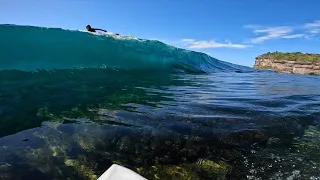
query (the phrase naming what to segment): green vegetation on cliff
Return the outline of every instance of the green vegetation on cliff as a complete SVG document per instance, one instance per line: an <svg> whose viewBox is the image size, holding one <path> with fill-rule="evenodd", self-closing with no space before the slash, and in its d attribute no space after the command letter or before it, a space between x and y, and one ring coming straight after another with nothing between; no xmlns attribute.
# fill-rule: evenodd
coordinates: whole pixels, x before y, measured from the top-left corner
<svg viewBox="0 0 320 180"><path fill-rule="evenodd" d="M288 53L282 52L269 52L264 54L263 54L257 57L258 58L270 59L281 60L301 61L307 61L316 62L320 62L320 54L303 53L299 52Z"/></svg>

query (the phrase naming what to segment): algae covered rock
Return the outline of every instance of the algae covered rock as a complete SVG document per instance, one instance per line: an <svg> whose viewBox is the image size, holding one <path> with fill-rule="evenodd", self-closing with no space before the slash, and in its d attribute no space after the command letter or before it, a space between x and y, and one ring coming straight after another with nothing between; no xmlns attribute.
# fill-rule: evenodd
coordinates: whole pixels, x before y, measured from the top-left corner
<svg viewBox="0 0 320 180"><path fill-rule="evenodd" d="M66 159L65 161L65 165L71 167L73 167L76 173L80 174L89 180L95 180L99 177L96 175L95 175L94 171L91 169L82 164L81 163L80 161L73 159Z"/></svg>
<svg viewBox="0 0 320 180"><path fill-rule="evenodd" d="M231 166L225 162L223 161L219 161L215 162L207 159L200 159L196 162L197 163L192 165L193 167L194 165L198 172L203 172L200 174L202 174L208 177L208 178L211 177L219 180L226 179L227 174L231 171Z"/></svg>
<svg viewBox="0 0 320 180"><path fill-rule="evenodd" d="M225 144L233 146L246 147L247 147L253 144L266 144L267 142L267 138L263 131L257 130L244 130L246 131L242 131L229 134L221 137L220 140Z"/></svg>
<svg viewBox="0 0 320 180"><path fill-rule="evenodd" d="M189 169L185 167L181 166L176 166L174 165L170 166L160 165L156 165L158 166L154 166L147 168L137 168L136 172L137 171L140 174L149 179L164 179L173 180L178 179L176 180L183 179L189 180L196 179L200 179L196 174Z"/></svg>
<svg viewBox="0 0 320 180"><path fill-rule="evenodd" d="M192 180L211 179L215 179L220 180L227 179L227 175L231 170L231 166L225 162L221 161L216 162L206 159L200 159L193 163L188 164L172 165L157 165L145 168L141 167L136 169L136 172L140 174L149 179L158 179L179 180L181 179L186 180Z"/></svg>

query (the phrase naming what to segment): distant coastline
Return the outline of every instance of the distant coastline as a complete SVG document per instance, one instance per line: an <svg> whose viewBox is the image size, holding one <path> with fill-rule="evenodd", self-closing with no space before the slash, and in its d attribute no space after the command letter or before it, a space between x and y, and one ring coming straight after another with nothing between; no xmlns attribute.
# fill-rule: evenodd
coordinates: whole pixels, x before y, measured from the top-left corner
<svg viewBox="0 0 320 180"><path fill-rule="evenodd" d="M320 54L305 53L297 52L292 53L276 52L269 52L256 57L254 68L259 69L267 69L282 73L304 74L315 75L320 75Z"/></svg>

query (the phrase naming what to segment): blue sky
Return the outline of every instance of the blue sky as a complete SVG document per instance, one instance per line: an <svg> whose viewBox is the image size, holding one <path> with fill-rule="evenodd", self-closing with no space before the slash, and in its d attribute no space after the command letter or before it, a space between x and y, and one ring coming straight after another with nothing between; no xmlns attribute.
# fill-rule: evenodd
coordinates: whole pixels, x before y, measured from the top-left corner
<svg viewBox="0 0 320 180"><path fill-rule="evenodd" d="M85 24L90 24L94 27L101 28L125 35L130 35L141 38L157 39L179 47L207 53L212 56L225 61L248 66L252 66L257 55L270 51L303 52L320 53L320 0L200 0L185 0L181 1L163 0L154 1L150 0L44 0L0 0L0 24L9 24L32 25L50 27L58 27L72 29L85 29Z"/></svg>

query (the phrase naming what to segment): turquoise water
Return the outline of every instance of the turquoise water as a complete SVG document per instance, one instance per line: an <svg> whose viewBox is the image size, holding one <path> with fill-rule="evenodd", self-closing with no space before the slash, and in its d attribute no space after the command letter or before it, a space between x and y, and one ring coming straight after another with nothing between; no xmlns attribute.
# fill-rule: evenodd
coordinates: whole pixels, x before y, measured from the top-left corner
<svg viewBox="0 0 320 180"><path fill-rule="evenodd" d="M58 69L97 67L108 67L133 70L143 70L162 69L197 72L243 71L252 71L252 69L220 61L205 54L181 49L156 41L139 39L132 37L126 37L111 35L96 35L84 32L58 29L52 29L27 26L1 25L0 30L1 31L0 38L2 41L0 47L4 53L0 54L2 65L0 70L12 69L23 70L30 70L43 69L47 70Z"/></svg>
<svg viewBox="0 0 320 180"><path fill-rule="evenodd" d="M0 179L89 179L95 179L114 163L125 166L151 179L320 179L320 130L319 126L320 108L320 76L282 74L256 71L250 68L236 65L221 61L204 54L180 49L155 41L109 35L96 35L85 32L24 26L0 25L0 33Z"/></svg>

